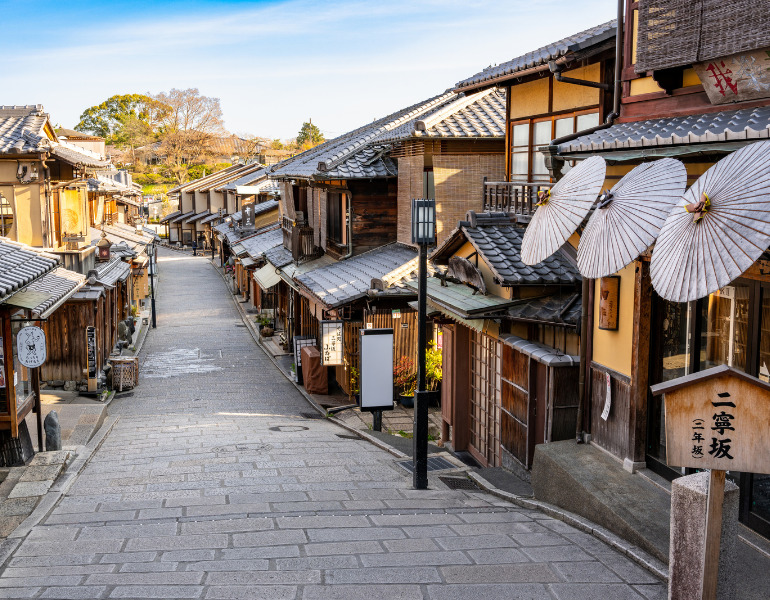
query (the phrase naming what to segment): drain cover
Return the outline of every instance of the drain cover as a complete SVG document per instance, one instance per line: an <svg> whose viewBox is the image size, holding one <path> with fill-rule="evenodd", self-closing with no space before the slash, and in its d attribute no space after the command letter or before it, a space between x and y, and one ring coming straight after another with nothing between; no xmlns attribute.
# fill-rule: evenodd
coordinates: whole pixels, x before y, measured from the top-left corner
<svg viewBox="0 0 770 600"><path fill-rule="evenodd" d="M459 477L439 476L439 480L441 481L451 489L456 490L479 490L478 486L470 479L463 477Z"/></svg>
<svg viewBox="0 0 770 600"><path fill-rule="evenodd" d="M357 440L362 439L358 436L353 434L336 434L337 437L344 439L348 439Z"/></svg>
<svg viewBox="0 0 770 600"><path fill-rule="evenodd" d="M212 450L217 453L246 452L265 452L271 450L272 448L271 444L261 443L238 443L236 444L226 445L215 447Z"/></svg>
<svg viewBox="0 0 770 600"><path fill-rule="evenodd" d="M325 418L324 416L319 413L315 412L300 412L299 415L304 418L307 419L321 419Z"/></svg>
<svg viewBox="0 0 770 600"><path fill-rule="evenodd" d="M123 393L119 393L115 394L114 398L118 399L123 398L127 398L132 397L134 396L134 392L127 392Z"/></svg>
<svg viewBox="0 0 770 600"><path fill-rule="evenodd" d="M456 469L457 466L441 457L431 457L427 459L427 471L434 471L450 469ZM400 461L396 463L409 472L414 473L414 466L412 460L407 460L405 461Z"/></svg>
<svg viewBox="0 0 770 600"><path fill-rule="evenodd" d="M310 428L304 426L294 425L283 425L281 426L276 426L268 428L270 431L281 432L297 432L307 430Z"/></svg>

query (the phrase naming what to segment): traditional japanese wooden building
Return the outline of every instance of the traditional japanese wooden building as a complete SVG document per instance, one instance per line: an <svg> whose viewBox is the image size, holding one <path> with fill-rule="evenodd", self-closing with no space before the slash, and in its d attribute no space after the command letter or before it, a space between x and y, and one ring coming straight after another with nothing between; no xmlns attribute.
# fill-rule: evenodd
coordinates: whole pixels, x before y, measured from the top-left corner
<svg viewBox="0 0 770 600"><path fill-rule="evenodd" d="M768 12L750 1L730 4L730 19L726 19L723 6L694 4L672 0L628 0L625 5L622 57L622 87L617 118L595 129L552 140L542 148L556 176L562 165L599 155L607 160L607 188L638 164L669 156L684 162L689 186L721 159L747 145L770 138L770 72L763 66L770 51L770 35L763 24ZM601 280L593 281L587 293L588 323L585 363L585 410L581 428L589 440L620 460L629 471L646 467L670 479L680 476L683 470L667 464L663 399L649 394L649 386L720 364L730 365L764 381L770 379L770 342L765 321L770 285L765 254L736 280L709 294L686 303L666 300L653 290L650 275L650 256L655 254L654 248L614 275L619 283L617 329L601 329L599 322ZM766 535L770 534L770 480L766 474L730 473L741 489L740 520ZM612 405L606 420L600 417L608 402Z"/></svg>

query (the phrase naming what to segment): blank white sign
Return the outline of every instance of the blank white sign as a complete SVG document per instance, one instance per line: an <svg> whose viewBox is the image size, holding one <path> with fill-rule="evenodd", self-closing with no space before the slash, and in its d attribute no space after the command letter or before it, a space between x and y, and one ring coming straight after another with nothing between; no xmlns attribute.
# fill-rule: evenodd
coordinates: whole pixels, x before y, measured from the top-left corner
<svg viewBox="0 0 770 600"><path fill-rule="evenodd" d="M393 408L393 350L394 338L392 329L362 329L360 335L360 405L362 410L380 410Z"/></svg>

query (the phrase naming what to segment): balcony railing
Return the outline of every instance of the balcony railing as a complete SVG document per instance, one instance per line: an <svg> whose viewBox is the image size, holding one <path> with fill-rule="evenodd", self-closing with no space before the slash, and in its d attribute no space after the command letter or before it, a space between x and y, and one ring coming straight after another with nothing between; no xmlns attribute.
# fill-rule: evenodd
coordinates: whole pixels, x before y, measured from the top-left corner
<svg viewBox="0 0 770 600"><path fill-rule="evenodd" d="M315 245L313 228L308 226L304 219L294 221L287 217L282 217L283 243L284 247L291 252L294 261L298 263L313 259L320 255L320 250Z"/></svg>
<svg viewBox="0 0 770 600"><path fill-rule="evenodd" d="M550 189L555 184L543 182L514 181L510 182L491 182L484 179L484 191L483 212L503 212L515 214L523 220L528 220L535 211L538 192Z"/></svg>

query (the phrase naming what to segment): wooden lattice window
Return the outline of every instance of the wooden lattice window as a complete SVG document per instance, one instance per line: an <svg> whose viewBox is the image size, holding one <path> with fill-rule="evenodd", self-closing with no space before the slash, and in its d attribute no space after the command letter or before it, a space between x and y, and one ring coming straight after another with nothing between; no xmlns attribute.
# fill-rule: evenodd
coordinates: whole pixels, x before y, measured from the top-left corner
<svg viewBox="0 0 770 600"><path fill-rule="evenodd" d="M502 345L500 341L485 334L473 331L471 342L471 410L470 445L474 455L490 466L500 466L501 383L502 373Z"/></svg>
<svg viewBox="0 0 770 600"><path fill-rule="evenodd" d="M5 196L0 192L0 236L8 237L13 226L14 218L13 207Z"/></svg>

